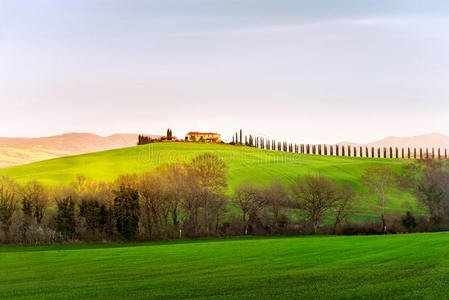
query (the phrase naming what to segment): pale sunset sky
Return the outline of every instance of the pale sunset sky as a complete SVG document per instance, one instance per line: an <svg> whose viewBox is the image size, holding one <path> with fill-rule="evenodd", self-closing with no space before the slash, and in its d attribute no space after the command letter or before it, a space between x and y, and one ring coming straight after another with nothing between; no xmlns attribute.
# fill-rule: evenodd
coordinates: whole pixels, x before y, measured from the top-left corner
<svg viewBox="0 0 449 300"><path fill-rule="evenodd" d="M172 0L107 0L0 0L0 136L42 136L73 132L89 132L105 135L116 133L163 133L168 126L179 137L191 130L217 131L228 138L241 127L246 132L301 143L333 143L345 140L368 142L387 136L407 136L434 132L449 133L449 1L415 0Z"/></svg>

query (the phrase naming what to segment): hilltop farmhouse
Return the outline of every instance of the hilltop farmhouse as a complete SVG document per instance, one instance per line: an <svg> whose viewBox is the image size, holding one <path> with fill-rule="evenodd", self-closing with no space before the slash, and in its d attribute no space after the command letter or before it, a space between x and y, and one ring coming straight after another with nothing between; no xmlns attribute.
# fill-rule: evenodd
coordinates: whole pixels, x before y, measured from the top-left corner
<svg viewBox="0 0 449 300"><path fill-rule="evenodd" d="M185 136L185 140L188 141L195 141L214 142L218 143L221 142L221 135L217 133L205 132L193 132L191 131Z"/></svg>

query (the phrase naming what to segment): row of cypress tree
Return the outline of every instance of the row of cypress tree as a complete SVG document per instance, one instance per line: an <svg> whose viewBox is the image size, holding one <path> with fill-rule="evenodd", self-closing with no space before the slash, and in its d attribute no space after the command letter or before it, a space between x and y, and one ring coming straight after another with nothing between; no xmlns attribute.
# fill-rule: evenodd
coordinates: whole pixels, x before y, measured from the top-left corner
<svg viewBox="0 0 449 300"><path fill-rule="evenodd" d="M306 154L333 156L368 157L376 158L415 159L447 159L448 157L447 149L436 148L430 148L392 147L374 147L362 146L315 144L295 144L267 139L263 137L256 137L252 135L243 135L241 128L232 138L231 144L240 145L244 145L261 149Z"/></svg>

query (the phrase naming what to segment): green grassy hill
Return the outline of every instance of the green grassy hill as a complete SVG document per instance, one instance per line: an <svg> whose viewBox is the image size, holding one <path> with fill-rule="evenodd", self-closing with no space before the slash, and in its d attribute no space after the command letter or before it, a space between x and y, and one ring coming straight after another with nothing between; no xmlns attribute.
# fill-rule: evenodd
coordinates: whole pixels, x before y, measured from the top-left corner
<svg viewBox="0 0 449 300"><path fill-rule="evenodd" d="M155 143L153 144L53 159L15 167L0 169L0 175L7 175L22 183L34 179L38 180L46 184L53 185L74 180L77 174L82 174L96 179L111 180L122 174L140 172L153 169L162 164L179 161L188 161L193 157L204 152L212 152L224 159L228 166L229 193L240 183L245 179L255 183L264 184L269 182L273 179L280 179L284 184L288 185L299 175L310 173L320 173L339 182L348 182L357 190L361 190L360 178L365 168L380 165L388 165L398 170L408 160L320 156L281 152L229 145L177 143ZM388 211L394 211L417 210L415 200L406 194L398 194L387 207ZM372 211L367 201L360 201L359 211Z"/></svg>
<svg viewBox="0 0 449 300"><path fill-rule="evenodd" d="M317 236L207 240L156 243L150 244L94 245L79 246L73 245L28 247L22 246L10 246L0 247L0 299L30 299L89 299L208 298L214 297L232 299L239 297L254 299L266 298L339 299L357 298L370 299L444 299L449 293L449 233L418 234L374 236Z"/></svg>

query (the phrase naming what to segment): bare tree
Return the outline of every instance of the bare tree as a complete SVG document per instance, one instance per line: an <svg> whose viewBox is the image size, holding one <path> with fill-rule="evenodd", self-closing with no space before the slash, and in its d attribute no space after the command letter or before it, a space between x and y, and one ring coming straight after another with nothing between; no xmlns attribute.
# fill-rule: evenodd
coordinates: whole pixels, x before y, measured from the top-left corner
<svg viewBox="0 0 449 300"><path fill-rule="evenodd" d="M29 203L30 207L30 211L32 216L35 220L37 224L41 224L43 218L46 210L48 206L49 198L48 192L46 188L41 184L34 180L27 183L22 190L22 196L23 202Z"/></svg>
<svg viewBox="0 0 449 300"><path fill-rule="evenodd" d="M17 208L18 201L19 197L20 187L19 185L9 178L5 176L0 176L0 224L5 236L6 241L9 241L9 234L10 228L12 224L12 218Z"/></svg>
<svg viewBox="0 0 449 300"><path fill-rule="evenodd" d="M312 225L315 233L318 231L318 227L322 221L325 213L336 207L339 199L339 189L337 184L321 175L306 175L304 179L300 177L292 184L291 188L296 201L297 201L297 206L305 212L308 219Z"/></svg>
<svg viewBox="0 0 449 300"><path fill-rule="evenodd" d="M378 203L381 209L381 213L380 215L382 222L382 229L385 233L387 228L385 217L385 204L387 200L387 195L392 192L396 184L396 176L394 171L391 167L381 166L379 167L373 167L365 169L365 172L361 179L363 185L364 185L368 188L370 192L376 195Z"/></svg>
<svg viewBox="0 0 449 300"><path fill-rule="evenodd" d="M279 180L272 181L272 183L261 190L261 195L264 199L264 203L267 208L271 210L273 217L273 226L275 232L279 229L279 219L282 208L286 207L288 204L289 196L286 190Z"/></svg>
<svg viewBox="0 0 449 300"><path fill-rule="evenodd" d="M226 165L224 161L217 156L211 153L205 153L194 157L189 165L189 172L193 177L197 179L200 190L200 198L201 196L204 212L204 221L206 229L206 232L209 232L211 221L209 214L209 202L214 200L217 197L221 197L227 187L226 174Z"/></svg>
<svg viewBox="0 0 449 300"><path fill-rule="evenodd" d="M239 206L242 212L242 216L243 232L246 236L248 234L249 230L250 223L256 219L259 213L262 209L264 205L264 198L260 196L259 191L247 182L243 182L239 187L237 187L234 193L234 200Z"/></svg>
<svg viewBox="0 0 449 300"><path fill-rule="evenodd" d="M142 217L141 221L147 234L150 240L155 233L161 239L164 229L166 229L168 225L168 218L170 211L170 204L168 194L168 188L164 177L159 174L151 172L147 172L139 175L138 186L139 198L141 202L140 206Z"/></svg>
<svg viewBox="0 0 449 300"><path fill-rule="evenodd" d="M344 186L340 188L339 198L337 202L336 203L336 214L333 229L333 234L336 234L337 227L344 222L345 222L348 217L351 213L352 211L352 207L355 193L351 186L349 184L345 184Z"/></svg>

